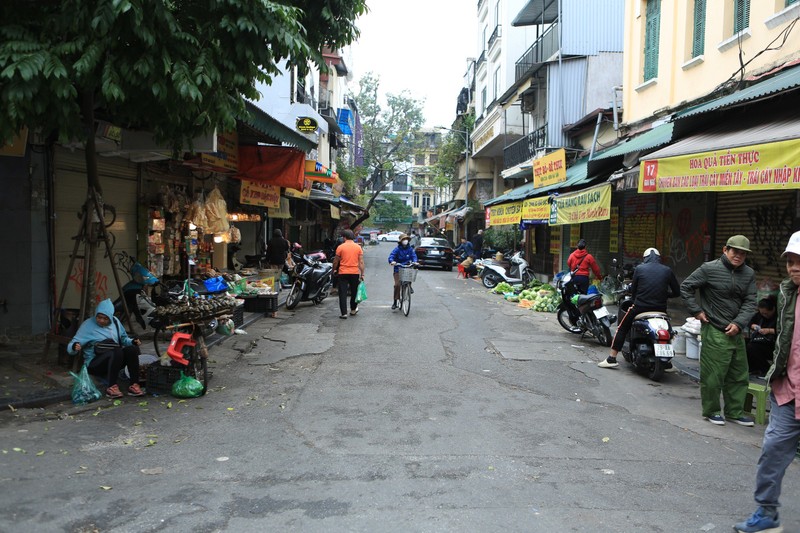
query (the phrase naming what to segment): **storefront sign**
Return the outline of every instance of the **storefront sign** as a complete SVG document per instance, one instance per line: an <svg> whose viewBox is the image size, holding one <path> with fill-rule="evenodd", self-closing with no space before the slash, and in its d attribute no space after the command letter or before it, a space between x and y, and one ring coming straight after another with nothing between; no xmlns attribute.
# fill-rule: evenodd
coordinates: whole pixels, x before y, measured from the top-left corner
<svg viewBox="0 0 800 533"><path fill-rule="evenodd" d="M697 192L730 192L750 190L800 189L800 139L790 140L665 158L654 160L646 160L642 162L639 180L639 193Z"/></svg>
<svg viewBox="0 0 800 533"><path fill-rule="evenodd" d="M338 173L314 160L305 160L305 176L308 180L331 184L335 184L339 180Z"/></svg>
<svg viewBox="0 0 800 533"><path fill-rule="evenodd" d="M269 218L275 218L286 219L291 218L290 210L289 205L289 199L281 196L280 201L280 206L278 209L272 208L268 208L268 214Z"/></svg>
<svg viewBox="0 0 800 533"><path fill-rule="evenodd" d="M330 207L331 218L335 220L339 220L340 218L340 211L339 207L332 205Z"/></svg>
<svg viewBox="0 0 800 533"><path fill-rule="evenodd" d="M548 222L550 213L550 203L549 196L545 196L541 197L525 199L522 203L522 219L525 223L532 224L545 224Z"/></svg>
<svg viewBox="0 0 800 533"><path fill-rule="evenodd" d="M570 248L577 248L578 243L581 237L581 228L580 224L574 224L570 226Z"/></svg>
<svg viewBox="0 0 800 533"><path fill-rule="evenodd" d="M609 252L612 253L617 253L619 250L619 207L611 207L610 224L610 229Z"/></svg>
<svg viewBox="0 0 800 533"><path fill-rule="evenodd" d="M610 219L611 187L610 183L599 186L562 196L554 196L551 206L550 225L578 224Z"/></svg>
<svg viewBox="0 0 800 533"><path fill-rule="evenodd" d="M552 226L550 232L551 233L550 240L550 253L556 255L561 253L561 238L562 228L559 226Z"/></svg>
<svg viewBox="0 0 800 533"><path fill-rule="evenodd" d="M560 149L533 161L533 174L534 188L538 188L566 181L566 172L565 149Z"/></svg>
<svg viewBox="0 0 800 533"><path fill-rule="evenodd" d="M284 195L288 197L300 199L307 199L310 197L310 193L312 186L311 182L308 178L304 178L304 187L302 191L296 189L290 188L284 188Z"/></svg>
<svg viewBox="0 0 800 533"><path fill-rule="evenodd" d="M271 208L280 208L280 187L275 186L253 181L245 180L241 180L240 197L240 204L253 205Z"/></svg>
<svg viewBox="0 0 800 533"><path fill-rule="evenodd" d="M217 152L201 153L201 163L210 167L224 171L230 171L234 172L238 171L238 133L234 131L227 133L217 134Z"/></svg>
<svg viewBox="0 0 800 533"><path fill-rule="evenodd" d="M335 199L341 197L343 190L344 186L344 182L339 178L338 177L336 183L331 186L331 191Z"/></svg>
<svg viewBox="0 0 800 533"><path fill-rule="evenodd" d="M318 128L318 125L315 119L308 117L298 117L296 120L296 129L303 133L315 133Z"/></svg>
<svg viewBox="0 0 800 533"><path fill-rule="evenodd" d="M496 206L492 206L488 208L490 212L489 217L488 226L497 226L515 224L519 224L522 213L522 202L515 202Z"/></svg>

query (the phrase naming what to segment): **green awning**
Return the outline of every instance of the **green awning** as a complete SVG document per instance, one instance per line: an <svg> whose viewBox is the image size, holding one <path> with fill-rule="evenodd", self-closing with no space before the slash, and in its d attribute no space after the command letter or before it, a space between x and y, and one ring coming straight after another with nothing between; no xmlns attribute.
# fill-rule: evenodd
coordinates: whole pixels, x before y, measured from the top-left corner
<svg viewBox="0 0 800 533"><path fill-rule="evenodd" d="M593 162L617 156L623 156L629 153L635 152L657 147L671 142L674 128L674 122L669 122L660 125L642 134L638 135L601 152L595 153L591 161Z"/></svg>
<svg viewBox="0 0 800 533"><path fill-rule="evenodd" d="M266 135L280 141L282 144L295 147L307 153L317 147L317 143L309 139L288 127L249 101L246 104L246 110L250 115L242 118L244 122Z"/></svg>

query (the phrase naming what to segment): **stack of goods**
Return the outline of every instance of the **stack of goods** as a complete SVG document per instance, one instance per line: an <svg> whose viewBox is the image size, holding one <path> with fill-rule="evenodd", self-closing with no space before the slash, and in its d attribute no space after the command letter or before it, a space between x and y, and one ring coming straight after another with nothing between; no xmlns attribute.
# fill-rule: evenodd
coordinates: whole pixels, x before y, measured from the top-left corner
<svg viewBox="0 0 800 533"><path fill-rule="evenodd" d="M183 321L189 321L212 316L216 316L228 313L232 313L237 304L236 300L233 296L226 293L221 293L208 298L188 298L179 302L156 307L154 314L158 319L172 321L178 320Z"/></svg>

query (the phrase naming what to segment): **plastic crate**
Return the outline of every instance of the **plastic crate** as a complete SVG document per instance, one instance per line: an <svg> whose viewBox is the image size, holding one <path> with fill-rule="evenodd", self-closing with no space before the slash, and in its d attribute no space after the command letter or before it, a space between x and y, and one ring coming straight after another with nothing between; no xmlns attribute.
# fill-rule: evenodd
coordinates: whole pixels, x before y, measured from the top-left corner
<svg viewBox="0 0 800 533"><path fill-rule="evenodd" d="M185 367L163 366L158 363L154 363L149 366L147 372L146 390L148 394L171 394L172 386L180 377L180 373Z"/></svg>
<svg viewBox="0 0 800 533"><path fill-rule="evenodd" d="M266 295L250 296L244 297L245 304L244 305L244 310L250 312L267 313L277 311L278 306L277 302L278 294L272 294L270 295Z"/></svg>

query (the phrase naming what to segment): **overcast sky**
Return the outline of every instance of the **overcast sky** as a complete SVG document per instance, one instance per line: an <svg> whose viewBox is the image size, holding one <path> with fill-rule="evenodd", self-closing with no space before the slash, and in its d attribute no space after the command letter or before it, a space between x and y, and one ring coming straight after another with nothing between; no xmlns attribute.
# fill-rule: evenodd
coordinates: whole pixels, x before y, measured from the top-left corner
<svg viewBox="0 0 800 533"><path fill-rule="evenodd" d="M358 92L357 81L370 70L380 76L380 92L397 94L406 89L411 97L424 101L425 126L450 126L456 116L457 97L464 84L464 75L467 69L467 57L475 57L477 1L468 0L366 0L370 12L355 23L361 31L361 38L351 46L352 58L349 67L353 74L352 91Z"/></svg>

